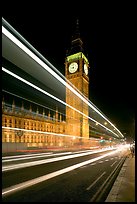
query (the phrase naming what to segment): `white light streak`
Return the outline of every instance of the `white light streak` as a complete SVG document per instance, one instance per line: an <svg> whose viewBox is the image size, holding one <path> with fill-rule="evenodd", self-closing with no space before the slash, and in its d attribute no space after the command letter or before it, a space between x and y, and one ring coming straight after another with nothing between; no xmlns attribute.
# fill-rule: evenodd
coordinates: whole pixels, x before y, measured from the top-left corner
<svg viewBox="0 0 137 204"><path fill-rule="evenodd" d="M19 130L27 132L32 132L36 133L45 134L59 136L63 136L72 137L73 139L73 136L72 135L62 134L51 132L38 131L34 130L30 130L19 128L15 128L2 126L3 129L8 129L15 130ZM82 137L76 136L74 137L80 138Z"/></svg>
<svg viewBox="0 0 137 204"><path fill-rule="evenodd" d="M70 155L59 157L47 159L38 161L35 161L23 163L12 165L7 165L4 167L2 167L2 172L9 171L9 170L13 170L22 168L26 168L27 167L39 165L53 162L64 160L78 157L83 156L84 156L97 153L101 152L108 151L108 149L99 149L101 150L92 151L92 150L88 152L80 153L72 155Z"/></svg>
<svg viewBox="0 0 137 204"><path fill-rule="evenodd" d="M71 166L54 172L48 174L31 180L27 181L24 182L10 187L6 188L2 190L2 196L5 196L9 194L14 193L18 191L22 190L26 188L39 183L55 177L71 171L80 167L87 165L96 161L103 158L111 155L121 150L115 150L115 151L107 153L101 156L85 161Z"/></svg>
<svg viewBox="0 0 137 204"><path fill-rule="evenodd" d="M53 156L53 153L40 153L42 154L37 155L39 154L34 154L34 157L32 153L31 156L26 155L22 157L18 158L12 158L14 159L11 158L2 160L2 163L14 161L26 160L31 159L35 159L45 157L49 157ZM54 154L54 156L65 155L71 154L73 152L64 152L62 153L58 153ZM26 157L27 156L29 157Z"/></svg>
<svg viewBox="0 0 137 204"><path fill-rule="evenodd" d="M19 158L19 159L23 157L23 158L28 157L35 156L33 155L38 156L39 155L52 156L56 156L68 154L73 154L71 153L75 154L85 152L91 151L90 152L93 150L81 150L79 151L69 152L55 153L53 155L53 152L41 153L35 153L37 154L33 153L29 154L25 155L27 154L22 154L14 156L4 156L3 155L2 160L6 161L5 160L7 161L9 159L11 161L13 161L11 160L15 158Z"/></svg>
<svg viewBox="0 0 137 204"><path fill-rule="evenodd" d="M119 132L122 137L124 137L122 133L105 117L101 112L97 109L86 99L74 89L64 80L58 75L48 66L39 58L24 45L14 36L4 27L2 25L2 33L4 34L14 43L25 52L34 60L39 64L57 79L66 87L71 90L71 91L81 99L90 107L94 110L100 115L107 121Z"/></svg>
<svg viewBox="0 0 137 204"><path fill-rule="evenodd" d="M71 106L65 102L56 97L44 90L38 87L30 82L29 82L21 77L10 71L3 67L2 66L2 70L8 74L21 81L24 83L25 83L30 86L46 95L61 103L66 106L70 107L71 108L77 112L81 114L87 118L91 120L96 123L97 123L104 128L111 132L115 135L119 137L118 135L108 128L97 121L90 117L78 110Z"/></svg>
<svg viewBox="0 0 137 204"><path fill-rule="evenodd" d="M38 153L34 154L36 153L29 154L25 155L27 154L22 154L14 156L3 156L2 159L3 160L16 158L23 157L28 157L42 155L49 155L53 154L53 152L49 152L47 153Z"/></svg>

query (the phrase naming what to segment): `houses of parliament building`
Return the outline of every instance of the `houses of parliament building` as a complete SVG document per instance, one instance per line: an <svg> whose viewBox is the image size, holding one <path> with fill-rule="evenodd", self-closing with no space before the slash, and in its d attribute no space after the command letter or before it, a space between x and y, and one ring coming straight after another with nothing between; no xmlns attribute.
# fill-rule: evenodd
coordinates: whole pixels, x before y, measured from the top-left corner
<svg viewBox="0 0 137 204"><path fill-rule="evenodd" d="M88 105L82 102L82 100L77 97L66 87L66 104L70 105L66 106L65 115L58 110L57 106L55 110L46 108L41 109L38 107L34 110L32 103L27 102L29 108L25 108L25 101L20 99L20 106L16 96L5 94L3 91L2 108L2 144L3 152L10 151L17 149L37 148L60 147L65 147L76 146L80 144L89 145L89 123L88 118L89 112ZM72 39L71 44L71 48L67 54L65 60L65 76L67 80L73 84L75 88L83 94L85 98L89 99L89 62L83 51L83 43L79 33L78 26L78 21L76 27L76 31ZM98 145L98 140L92 140L92 145ZM78 112L76 110L77 108Z"/></svg>

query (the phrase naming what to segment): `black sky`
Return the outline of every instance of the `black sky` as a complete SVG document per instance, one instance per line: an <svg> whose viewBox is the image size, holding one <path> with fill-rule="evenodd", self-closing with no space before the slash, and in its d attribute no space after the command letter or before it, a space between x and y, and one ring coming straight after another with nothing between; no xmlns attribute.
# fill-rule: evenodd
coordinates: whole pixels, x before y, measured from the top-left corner
<svg viewBox="0 0 137 204"><path fill-rule="evenodd" d="M91 3L89 8L87 4L83 3L83 5L73 7L73 5L69 6L69 2L60 7L61 4L54 5L50 11L51 5L43 7L43 5L32 5L28 8L24 4L22 10L17 13L15 8L13 11L6 14L4 12L2 16L6 20L28 41L46 58L60 71L64 74L65 72L65 68L64 64L66 55L66 50L69 49L77 17L79 20L80 33L84 44L85 51L87 52L90 65L90 85L89 89L90 95L90 99L119 129L122 133L126 132L127 136L131 136L134 128L135 118L135 66L133 62L135 22L133 5L125 4L108 4L96 5Z"/></svg>

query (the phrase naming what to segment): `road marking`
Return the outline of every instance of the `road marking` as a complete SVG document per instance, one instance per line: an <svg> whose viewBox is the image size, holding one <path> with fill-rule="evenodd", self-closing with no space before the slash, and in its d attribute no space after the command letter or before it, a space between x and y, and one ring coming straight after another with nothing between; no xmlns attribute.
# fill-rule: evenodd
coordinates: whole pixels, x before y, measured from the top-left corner
<svg viewBox="0 0 137 204"><path fill-rule="evenodd" d="M117 161L114 162L114 163L110 165L112 167Z"/></svg>
<svg viewBox="0 0 137 204"><path fill-rule="evenodd" d="M90 190L90 188L92 188L103 175L107 173L105 172L103 172L91 185L87 188L86 189L86 190Z"/></svg>
<svg viewBox="0 0 137 204"><path fill-rule="evenodd" d="M103 161L99 161L98 163L103 163Z"/></svg>
<svg viewBox="0 0 137 204"><path fill-rule="evenodd" d="M89 165L95 165L97 163L92 163Z"/></svg>
<svg viewBox="0 0 137 204"><path fill-rule="evenodd" d="M37 178L26 181L19 184L14 185L6 188L2 190L2 196L4 196L11 193L15 193L15 192L26 188L39 183L55 177L65 173L69 172L73 170L89 164L98 160L107 157L105 156L109 156L116 153L117 152L119 151L117 150L115 150L115 151L107 153L98 157L94 158L91 159L77 164L73 165L69 167L67 167L63 169L50 173L43 176L37 177Z"/></svg>
<svg viewBox="0 0 137 204"><path fill-rule="evenodd" d="M86 165L79 168L84 168L88 166Z"/></svg>

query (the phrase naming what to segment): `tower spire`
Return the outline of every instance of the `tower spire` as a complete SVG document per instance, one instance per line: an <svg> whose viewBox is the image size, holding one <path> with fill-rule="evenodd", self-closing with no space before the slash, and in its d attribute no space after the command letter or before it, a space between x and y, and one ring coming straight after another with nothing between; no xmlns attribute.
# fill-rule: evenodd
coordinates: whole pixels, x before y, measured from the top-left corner
<svg viewBox="0 0 137 204"><path fill-rule="evenodd" d="M76 22L75 29L74 33L72 37L72 41L78 38L80 38L80 32L79 23L79 19L77 17Z"/></svg>
<svg viewBox="0 0 137 204"><path fill-rule="evenodd" d="M80 33L79 20L77 17L75 24L76 22L74 30L74 34L72 36L71 45L70 49L67 54L68 55L69 55L80 52L84 52L83 46L83 42L80 35Z"/></svg>

